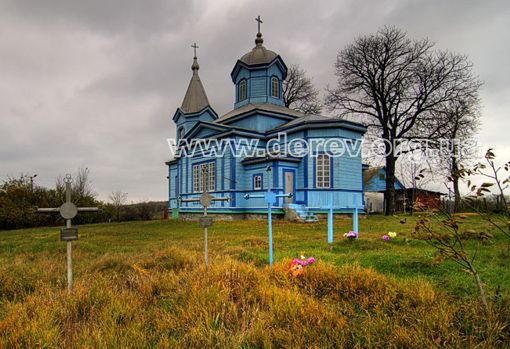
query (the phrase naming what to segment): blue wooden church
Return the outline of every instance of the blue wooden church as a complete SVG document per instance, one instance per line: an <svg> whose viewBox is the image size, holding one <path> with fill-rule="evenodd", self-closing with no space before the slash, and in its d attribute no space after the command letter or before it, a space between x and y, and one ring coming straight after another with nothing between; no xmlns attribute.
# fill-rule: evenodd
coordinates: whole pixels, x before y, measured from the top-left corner
<svg viewBox="0 0 510 349"><path fill-rule="evenodd" d="M192 77L182 103L173 116L176 127L176 153L173 159L167 162L169 186L169 208L184 219L203 213L203 207L197 202L178 202L178 198L197 198L206 190L214 197L232 197L233 201L215 201L208 208L208 214L222 214L224 219L266 218L267 206L263 198L246 200L245 194L263 194L269 187L274 194L292 193L291 198L278 198L272 209L275 214L283 213L283 205L302 211L320 212L321 208L331 203L338 208L337 213L355 206L362 207L364 186L361 153L361 138L367 129L364 125L318 115L308 115L285 107L282 94L282 84L287 74L287 66L278 54L265 48L259 28L253 49L237 60L231 73L234 90L234 109L219 117L210 104L199 76L199 66L196 53L192 64Z"/></svg>

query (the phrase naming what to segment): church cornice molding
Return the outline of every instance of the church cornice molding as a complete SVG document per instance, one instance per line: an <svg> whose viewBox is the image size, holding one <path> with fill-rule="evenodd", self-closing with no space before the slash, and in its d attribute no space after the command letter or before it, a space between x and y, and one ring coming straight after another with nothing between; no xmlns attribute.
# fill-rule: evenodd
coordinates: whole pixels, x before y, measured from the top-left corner
<svg viewBox="0 0 510 349"><path fill-rule="evenodd" d="M207 111L209 111L212 116L215 120L218 119L218 115L211 106L207 105L207 106L203 108L199 111L194 113L185 113L181 108L177 108L177 109L172 119L175 123L179 116L182 116L186 118L190 118L199 117L205 113Z"/></svg>

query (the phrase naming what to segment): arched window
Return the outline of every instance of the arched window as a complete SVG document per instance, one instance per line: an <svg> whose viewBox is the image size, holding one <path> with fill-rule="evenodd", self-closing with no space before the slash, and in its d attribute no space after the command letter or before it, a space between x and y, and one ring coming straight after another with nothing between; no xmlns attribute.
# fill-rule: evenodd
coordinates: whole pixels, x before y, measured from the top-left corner
<svg viewBox="0 0 510 349"><path fill-rule="evenodd" d="M244 80L239 83L239 101L245 100L247 98L246 87L246 80Z"/></svg>
<svg viewBox="0 0 510 349"><path fill-rule="evenodd" d="M276 77L272 77L271 80L271 97L278 98L279 96L279 82L277 78Z"/></svg>
<svg viewBox="0 0 510 349"><path fill-rule="evenodd" d="M185 134L185 130L186 129L182 128L180 130L180 135L179 139L183 139Z"/></svg>

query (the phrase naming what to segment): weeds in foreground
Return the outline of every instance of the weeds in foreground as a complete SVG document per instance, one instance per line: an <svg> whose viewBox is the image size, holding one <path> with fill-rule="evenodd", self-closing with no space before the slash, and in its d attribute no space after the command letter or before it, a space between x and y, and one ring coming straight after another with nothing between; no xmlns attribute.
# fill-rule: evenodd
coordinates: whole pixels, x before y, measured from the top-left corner
<svg viewBox="0 0 510 349"><path fill-rule="evenodd" d="M427 282L420 279L401 281L355 265L345 265L339 268L318 261L295 277L288 270L290 259L275 263L273 268L260 268L216 254L207 271L203 265L202 255L177 248L170 248L152 255L123 257L107 255L94 260L76 284L73 292L68 294L64 283L58 282L60 276L51 271L41 279L27 277L24 288L15 288L16 297L10 287L11 280L0 282L0 348L35 348L39 347L66 348L247 348L274 347L311 348L370 348L393 347L417 348L474 347L505 347L510 340L510 306L506 300L494 299L487 318L475 300L454 300L436 290Z"/></svg>

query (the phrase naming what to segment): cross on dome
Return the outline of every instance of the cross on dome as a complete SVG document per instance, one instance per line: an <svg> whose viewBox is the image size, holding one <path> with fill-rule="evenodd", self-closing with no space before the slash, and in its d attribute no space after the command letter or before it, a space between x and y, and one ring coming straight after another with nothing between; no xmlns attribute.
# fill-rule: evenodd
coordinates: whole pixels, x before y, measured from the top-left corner
<svg viewBox="0 0 510 349"><path fill-rule="evenodd" d="M254 19L258 22L258 32L256 36L255 43L257 46L261 46L263 43L262 35L260 31L260 24L264 22L260 19L260 15L259 14L257 18Z"/></svg>
<svg viewBox="0 0 510 349"><path fill-rule="evenodd" d="M254 19L258 22L258 33L260 33L260 24L264 22L260 19L260 15L258 15L258 17Z"/></svg>
<svg viewBox="0 0 510 349"><path fill-rule="evenodd" d="M193 48L194 48L194 58L197 58L196 51L197 48L199 48L195 42L194 44L190 46Z"/></svg>

